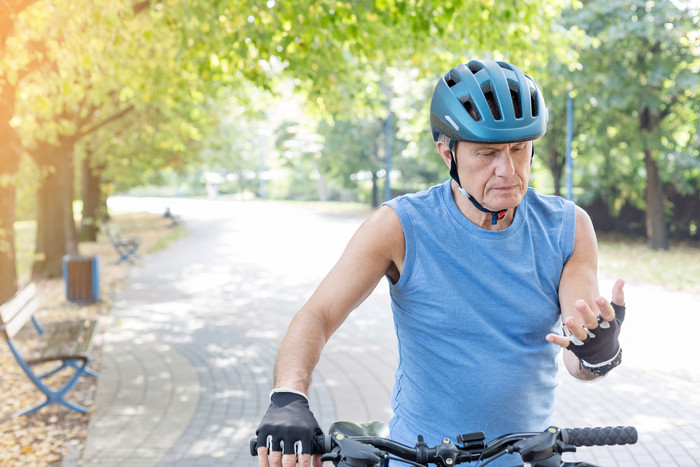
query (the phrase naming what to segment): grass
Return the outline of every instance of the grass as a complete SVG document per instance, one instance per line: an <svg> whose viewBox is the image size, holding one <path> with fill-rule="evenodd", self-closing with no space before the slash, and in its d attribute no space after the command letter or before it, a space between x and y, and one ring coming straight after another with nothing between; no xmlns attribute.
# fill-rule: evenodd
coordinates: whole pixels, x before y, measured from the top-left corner
<svg viewBox="0 0 700 467"><path fill-rule="evenodd" d="M693 293L700 293L700 245L674 244L666 251L648 249L645 239L632 239L611 235L599 235L598 241L599 247L599 273L616 278L619 277L631 281L656 285L677 291Z"/></svg>
<svg viewBox="0 0 700 467"><path fill-rule="evenodd" d="M171 226L171 221L159 215L144 213L125 213L117 212L112 214L110 226L125 237L138 237L142 239L142 244L138 251L139 254L151 253L165 248L170 244L186 235L186 231L183 225ZM29 281L34 256L36 233L36 221L22 221L15 223L15 239L17 271L18 277L21 284ZM79 246L80 253L84 255L100 255L108 261L112 261L117 258L116 253L110 245L104 232L99 232L97 242L82 242Z"/></svg>

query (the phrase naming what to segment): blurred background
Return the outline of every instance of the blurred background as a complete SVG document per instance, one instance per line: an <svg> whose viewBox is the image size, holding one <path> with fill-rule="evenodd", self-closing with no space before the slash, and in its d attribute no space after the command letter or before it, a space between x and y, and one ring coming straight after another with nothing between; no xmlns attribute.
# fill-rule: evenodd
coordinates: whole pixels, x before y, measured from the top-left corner
<svg viewBox="0 0 700 467"><path fill-rule="evenodd" d="M632 242L652 251L697 247L700 236L700 117L700 2L677 0L452 0L441 2L422 0L343 1L339 0L162 0L0 0L0 303L12 295L23 278L59 277L63 255L79 253L81 241L94 241L107 219L106 199L111 195L204 197L226 200L285 200L359 203L370 208L396 195L425 188L448 177L430 136L428 106L436 80L452 66L480 57L508 60L518 65L541 86L551 115L547 135L537 143L532 185L541 192L569 197L588 210L601 236L615 251ZM33 235L15 235L29 224Z"/></svg>

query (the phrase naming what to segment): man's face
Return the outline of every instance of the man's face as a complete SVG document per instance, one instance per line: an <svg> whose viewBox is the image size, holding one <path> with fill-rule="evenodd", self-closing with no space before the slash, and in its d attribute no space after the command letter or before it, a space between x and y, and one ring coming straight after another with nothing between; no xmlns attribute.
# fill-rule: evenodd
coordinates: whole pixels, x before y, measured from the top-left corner
<svg viewBox="0 0 700 467"><path fill-rule="evenodd" d="M532 141L498 144L462 142L456 143L455 153L459 177L463 188L483 206L493 211L516 208L527 191L530 175L532 148Z"/></svg>

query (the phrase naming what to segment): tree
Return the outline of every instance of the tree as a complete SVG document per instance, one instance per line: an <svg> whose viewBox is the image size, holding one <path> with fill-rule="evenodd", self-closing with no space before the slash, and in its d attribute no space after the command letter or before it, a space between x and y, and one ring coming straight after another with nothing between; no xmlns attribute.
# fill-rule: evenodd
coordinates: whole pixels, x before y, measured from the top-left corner
<svg viewBox="0 0 700 467"><path fill-rule="evenodd" d="M198 80L177 73L178 57L168 26L158 15L137 17L131 3L112 2L109 9L102 5L92 5L93 11L87 8L76 14L69 9L48 16L42 11L33 11L35 23L48 22L45 28L36 28L48 37L50 64L43 69L43 76L25 87L25 92L37 96L24 111L26 145L29 153L43 170L45 176L38 194L36 259L32 272L33 277L55 277L61 275L61 259L64 254L78 254L78 247L72 207L74 193L73 166L76 145L84 138L132 112L150 112L156 108L154 122L159 123L158 113L176 113L184 108L188 111L206 100L205 94L194 85ZM171 133L164 138L172 150L182 139ZM86 45L84 31L92 29L93 35ZM182 122L193 117L177 115L172 121ZM175 132L185 128L180 123L175 123ZM158 41L150 32L159 30ZM94 160L89 163L92 168L100 167ZM50 105L36 105L36 100L45 102ZM152 27L142 34L144 24ZM176 78L157 81L162 76ZM104 53L105 46L109 46L109 54ZM89 201L88 207L97 204Z"/></svg>
<svg viewBox="0 0 700 467"><path fill-rule="evenodd" d="M697 10L685 9L672 2L605 0L584 1L583 7L568 14L568 24L586 30L590 46L580 49L583 72L577 75L577 93L586 99L583 110L587 116L585 132L591 133L586 142L589 149L600 154L627 153L633 155L632 168L621 167L624 158L605 164L610 168L608 188L619 192L620 172L642 170L645 175L644 192L644 204L646 208L646 229L649 246L653 249L668 249L663 179L662 175L672 153L682 151L690 139L679 139L676 127L668 124L674 115L685 115L689 106L697 108L700 79L697 71L700 64L698 28L700 21ZM595 129L591 124L602 125Z"/></svg>
<svg viewBox="0 0 700 467"><path fill-rule="evenodd" d="M15 110L18 84L38 67L41 60L41 44L33 41L29 43L27 49L15 56L7 48L13 49L13 35L20 13L37 0L5 0L0 5L0 278L0 304L10 298L18 289L15 256L14 226L15 218L15 182L22 151L21 140L17 132L13 121Z"/></svg>

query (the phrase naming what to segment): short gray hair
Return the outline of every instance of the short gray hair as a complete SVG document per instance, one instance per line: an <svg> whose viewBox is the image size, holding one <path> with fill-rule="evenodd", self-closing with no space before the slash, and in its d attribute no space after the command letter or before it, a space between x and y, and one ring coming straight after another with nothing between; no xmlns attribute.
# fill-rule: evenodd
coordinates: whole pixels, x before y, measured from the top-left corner
<svg viewBox="0 0 700 467"><path fill-rule="evenodd" d="M438 142L442 142L446 144L449 144L451 140L448 136L443 133L439 133L438 136Z"/></svg>

